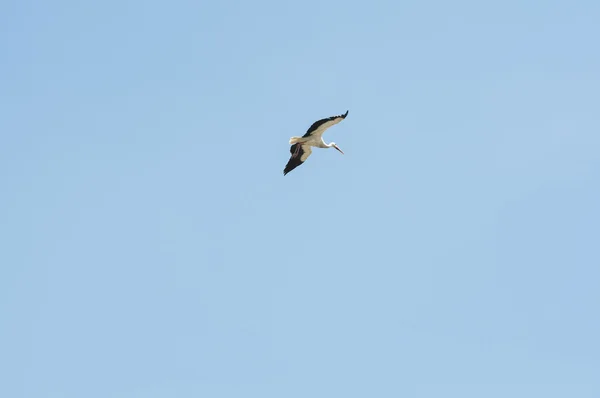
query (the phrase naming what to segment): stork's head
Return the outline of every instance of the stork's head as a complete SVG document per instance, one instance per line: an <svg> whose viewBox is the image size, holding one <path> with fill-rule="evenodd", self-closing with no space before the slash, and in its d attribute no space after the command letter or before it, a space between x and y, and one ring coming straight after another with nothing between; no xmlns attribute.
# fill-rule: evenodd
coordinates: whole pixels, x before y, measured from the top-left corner
<svg viewBox="0 0 600 398"><path fill-rule="evenodd" d="M335 142L332 142L330 145L336 149L341 153L344 154L344 152L337 146Z"/></svg>

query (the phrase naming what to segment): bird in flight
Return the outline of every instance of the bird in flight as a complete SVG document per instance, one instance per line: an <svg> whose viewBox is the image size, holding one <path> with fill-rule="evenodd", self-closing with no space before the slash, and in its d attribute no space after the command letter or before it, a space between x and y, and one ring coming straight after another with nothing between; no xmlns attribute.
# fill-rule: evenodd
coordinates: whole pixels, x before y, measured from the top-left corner
<svg viewBox="0 0 600 398"><path fill-rule="evenodd" d="M347 117L348 111L344 114L330 117L319 120L312 124L303 137L291 137L289 141L291 145L290 151L291 156L283 172L284 176L291 171L305 162L312 152L311 147L326 148L334 148L344 155L344 152L333 142L327 144L322 138L323 133L330 127L340 122Z"/></svg>

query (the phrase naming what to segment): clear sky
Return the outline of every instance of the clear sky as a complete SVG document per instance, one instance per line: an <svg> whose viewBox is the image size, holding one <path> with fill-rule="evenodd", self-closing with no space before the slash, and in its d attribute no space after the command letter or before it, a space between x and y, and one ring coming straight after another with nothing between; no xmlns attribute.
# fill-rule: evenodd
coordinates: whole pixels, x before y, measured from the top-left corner
<svg viewBox="0 0 600 398"><path fill-rule="evenodd" d="M22 1L10 0L0 3L0 138L0 396L13 398L332 397L574 397L600 397L600 4L596 1L299 1ZM323 135L346 153L316 148L307 162L284 177L282 171L289 157L289 136L302 135L315 120L348 111L348 117Z"/></svg>

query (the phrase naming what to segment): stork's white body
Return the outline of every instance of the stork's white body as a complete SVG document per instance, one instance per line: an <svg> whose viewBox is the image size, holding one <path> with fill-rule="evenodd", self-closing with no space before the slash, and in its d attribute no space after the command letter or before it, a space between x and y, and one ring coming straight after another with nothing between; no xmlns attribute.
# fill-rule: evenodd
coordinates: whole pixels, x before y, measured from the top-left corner
<svg viewBox="0 0 600 398"><path fill-rule="evenodd" d="M322 137L314 137L313 139L312 135L309 140L303 142L304 145L308 145L312 147L323 148L329 148L333 146L331 144L327 144Z"/></svg>

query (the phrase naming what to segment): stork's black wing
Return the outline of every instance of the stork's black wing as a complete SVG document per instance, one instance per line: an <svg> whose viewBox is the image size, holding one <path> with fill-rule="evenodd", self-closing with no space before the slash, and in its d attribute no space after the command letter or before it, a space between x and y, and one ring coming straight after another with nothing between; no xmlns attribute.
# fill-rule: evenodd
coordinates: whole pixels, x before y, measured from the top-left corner
<svg viewBox="0 0 600 398"><path fill-rule="evenodd" d="M334 125L345 119L348 114L348 111L344 114L330 117L319 120L312 124L303 137L307 137L316 134L322 134L325 130Z"/></svg>
<svg viewBox="0 0 600 398"><path fill-rule="evenodd" d="M283 172L284 176L291 171L305 162L305 160L309 157L312 152L310 145L293 144L290 149L291 156Z"/></svg>

